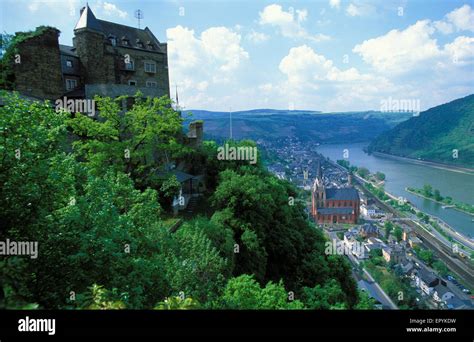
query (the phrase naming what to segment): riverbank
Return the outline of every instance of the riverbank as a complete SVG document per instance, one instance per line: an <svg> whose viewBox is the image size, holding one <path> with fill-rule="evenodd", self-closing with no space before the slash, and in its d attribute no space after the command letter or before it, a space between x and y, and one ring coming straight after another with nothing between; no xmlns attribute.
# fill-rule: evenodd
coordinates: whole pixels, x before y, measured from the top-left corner
<svg viewBox="0 0 474 342"><path fill-rule="evenodd" d="M409 162L415 164L423 165L454 172L462 173L467 174L474 175L474 169L466 167L457 166L438 162L422 160L390 154L379 152L374 151L370 153L375 156L383 157L387 158Z"/></svg>
<svg viewBox="0 0 474 342"><path fill-rule="evenodd" d="M437 203L443 206L448 206L453 209L466 214L469 215L474 216L474 213L469 212L461 208L457 207L455 203L451 204L443 203L445 202L438 201L434 199L421 194L415 191L410 190L407 186L404 190L412 194L417 196L431 201L435 203Z"/></svg>

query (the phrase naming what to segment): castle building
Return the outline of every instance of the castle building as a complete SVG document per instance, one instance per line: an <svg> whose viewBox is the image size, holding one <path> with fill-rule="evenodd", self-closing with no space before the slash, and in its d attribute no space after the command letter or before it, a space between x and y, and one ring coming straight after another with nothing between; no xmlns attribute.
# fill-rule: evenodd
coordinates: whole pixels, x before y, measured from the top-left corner
<svg viewBox="0 0 474 342"><path fill-rule="evenodd" d="M55 28L41 27L39 33L19 44L18 49L22 61L13 66L15 78L15 89L24 95L38 98L54 100L62 97L91 99L96 95L114 97L125 95L132 97L139 91L145 96L155 97L170 96L167 51L167 44L159 42L149 28L141 29L97 19L90 8L86 6L81 9L79 19L74 29L73 46L60 45L58 41L60 32Z"/></svg>
<svg viewBox="0 0 474 342"><path fill-rule="evenodd" d="M354 187L340 188L327 188L324 184L320 163L318 163L317 176L313 184L312 191L312 204L311 213L317 223L321 224L342 223L347 223L356 224L359 216L360 199L357 191Z"/></svg>

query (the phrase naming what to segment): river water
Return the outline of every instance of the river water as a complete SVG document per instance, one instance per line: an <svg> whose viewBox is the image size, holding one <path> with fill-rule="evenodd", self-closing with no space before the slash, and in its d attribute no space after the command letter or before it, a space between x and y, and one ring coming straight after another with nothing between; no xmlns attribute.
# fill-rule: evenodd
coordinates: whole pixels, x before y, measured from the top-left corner
<svg viewBox="0 0 474 342"><path fill-rule="evenodd" d="M418 208L423 211L436 216L442 219L459 232L467 236L474 237L474 217L452 209L443 209L441 205L406 192L405 187L422 188L424 184L430 184L434 189L438 189L442 196L450 196L457 201L474 204L474 175L457 172L413 163L380 156L369 155L362 150L369 143L356 143L352 144L322 145L315 148L319 153L335 161L344 157L344 150L348 149L348 160L355 166L364 166L372 172L380 171L386 174L385 189L394 195L406 198Z"/></svg>

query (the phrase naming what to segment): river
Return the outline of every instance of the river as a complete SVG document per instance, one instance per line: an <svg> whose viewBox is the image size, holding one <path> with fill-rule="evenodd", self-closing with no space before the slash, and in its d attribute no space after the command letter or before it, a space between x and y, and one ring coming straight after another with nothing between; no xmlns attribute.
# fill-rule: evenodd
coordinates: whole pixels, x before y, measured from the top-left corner
<svg viewBox="0 0 474 342"><path fill-rule="evenodd" d="M372 172L380 171L386 174L385 189L392 194L406 198L418 208L423 211L436 216L442 219L460 233L470 237L474 237L474 217L453 209L443 209L440 204L419 197L405 191L405 187L422 188L424 184L430 184L435 189L439 189L442 196L450 196L457 201L474 204L474 175L457 172L409 162L380 156L369 155L362 150L369 143L356 143L352 144L322 145L315 148L319 153L335 161L344 157L344 149L348 149L348 159L354 166L364 166Z"/></svg>

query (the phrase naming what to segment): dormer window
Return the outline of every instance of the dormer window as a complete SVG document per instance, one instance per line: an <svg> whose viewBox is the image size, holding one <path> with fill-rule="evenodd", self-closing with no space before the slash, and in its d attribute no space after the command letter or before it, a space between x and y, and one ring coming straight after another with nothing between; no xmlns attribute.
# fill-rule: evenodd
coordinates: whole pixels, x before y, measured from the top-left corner
<svg viewBox="0 0 474 342"><path fill-rule="evenodd" d="M154 46L152 42L151 41L147 41L147 48L150 50L154 50Z"/></svg>
<svg viewBox="0 0 474 342"><path fill-rule="evenodd" d="M109 40L112 46L116 46L117 42L117 41L116 37L112 36L109 36Z"/></svg>
<svg viewBox="0 0 474 342"><path fill-rule="evenodd" d="M129 46L129 39L125 36L123 36L122 39L122 45L125 46Z"/></svg>
<svg viewBox="0 0 474 342"><path fill-rule="evenodd" d="M70 60L66 60L66 65L68 68L72 68L73 66L73 62Z"/></svg>
<svg viewBox="0 0 474 342"><path fill-rule="evenodd" d="M139 40L141 39L137 39L136 42L137 47L140 48L144 48L144 45L142 41Z"/></svg>

